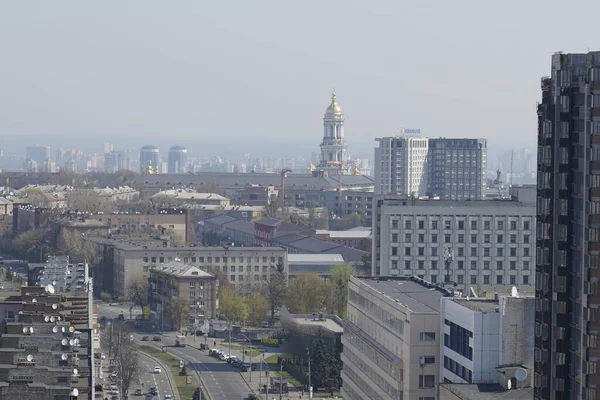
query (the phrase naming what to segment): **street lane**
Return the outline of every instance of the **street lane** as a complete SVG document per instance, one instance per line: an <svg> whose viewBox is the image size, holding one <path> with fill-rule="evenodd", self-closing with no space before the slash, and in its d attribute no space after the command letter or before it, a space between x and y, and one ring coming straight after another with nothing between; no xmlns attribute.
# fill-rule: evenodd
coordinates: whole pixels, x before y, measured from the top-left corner
<svg viewBox="0 0 600 400"><path fill-rule="evenodd" d="M168 332L161 335L162 341L158 342L149 341L145 343L141 341L142 336L154 337L152 326L156 326L157 321L140 321L142 326L138 329L134 329L132 323L128 323L135 340L140 344L154 347L160 349L166 345L168 352L189 363L189 368L201 374L201 379L212 400L223 399L245 399L250 389L238 370L225 362L209 356L207 351L201 351L193 347L178 348L174 347L177 332ZM129 306L110 306L105 303L98 303L100 315L109 318L117 318L120 313L124 311L127 319ZM196 344L204 343L204 338L196 338ZM193 343L193 337L188 337L188 343ZM210 344L215 339L209 339ZM118 323L123 321L114 321Z"/></svg>
<svg viewBox="0 0 600 400"><path fill-rule="evenodd" d="M132 387L130 391L131 394L135 393L135 389L141 389L144 395L153 387L157 388L158 395L153 398L156 400L164 400L165 395L174 395L170 386L166 372L162 370L160 374L155 374L153 371L155 366L160 366L153 359L143 354L140 358L140 364L142 369L141 373L140 382L132 384Z"/></svg>

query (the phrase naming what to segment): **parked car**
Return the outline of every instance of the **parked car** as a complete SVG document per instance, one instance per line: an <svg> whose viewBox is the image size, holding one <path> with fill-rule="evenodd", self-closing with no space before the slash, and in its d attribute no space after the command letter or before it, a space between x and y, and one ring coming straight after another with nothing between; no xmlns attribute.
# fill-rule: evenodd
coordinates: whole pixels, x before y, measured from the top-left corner
<svg viewBox="0 0 600 400"><path fill-rule="evenodd" d="M136 321L134 324L135 329L136 328L140 328L141 327L141 323Z"/></svg>
<svg viewBox="0 0 600 400"><path fill-rule="evenodd" d="M230 356L229 354L221 353L220 353L218 358L220 359L218 360L224 361Z"/></svg>
<svg viewBox="0 0 600 400"><path fill-rule="evenodd" d="M236 356L232 355L228 355L228 357L226 357L227 364L228 363L230 363L237 358Z"/></svg>
<svg viewBox="0 0 600 400"><path fill-rule="evenodd" d="M119 397L115 395L114 395L109 399L114 400L119 400Z"/></svg>
<svg viewBox="0 0 600 400"><path fill-rule="evenodd" d="M149 341L149 337L148 336L144 336L140 339L143 341Z"/></svg>
<svg viewBox="0 0 600 400"><path fill-rule="evenodd" d="M142 389L136 389L134 395L139 396L143 395Z"/></svg>
<svg viewBox="0 0 600 400"><path fill-rule="evenodd" d="M155 366L153 372L153 373L158 374L160 374L162 370L161 369L159 366Z"/></svg>
<svg viewBox="0 0 600 400"><path fill-rule="evenodd" d="M258 400L258 398L256 394L252 393L250 393L249 395L248 393L247 400Z"/></svg>
<svg viewBox="0 0 600 400"><path fill-rule="evenodd" d="M164 396L164 400L173 400L173 396L171 394L167 394Z"/></svg>
<svg viewBox="0 0 600 400"><path fill-rule="evenodd" d="M157 389L156 387L151 387L149 391L150 394L152 395L156 395L158 394Z"/></svg>
<svg viewBox="0 0 600 400"><path fill-rule="evenodd" d="M162 338L159 336L154 336L152 340L158 342L158 341L162 341Z"/></svg>
<svg viewBox="0 0 600 400"><path fill-rule="evenodd" d="M150 393L147 393L145 397L146 400L152 400L154 399L154 395Z"/></svg>

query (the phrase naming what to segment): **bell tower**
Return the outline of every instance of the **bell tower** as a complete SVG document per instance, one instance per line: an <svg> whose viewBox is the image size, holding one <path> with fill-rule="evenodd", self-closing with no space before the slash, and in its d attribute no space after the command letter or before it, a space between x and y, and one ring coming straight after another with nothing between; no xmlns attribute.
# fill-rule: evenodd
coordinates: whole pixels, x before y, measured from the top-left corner
<svg viewBox="0 0 600 400"><path fill-rule="evenodd" d="M347 164L348 159L347 152L347 148L344 137L344 114L342 108L337 104L335 91L332 94L331 103L326 110L323 121L324 128L323 139L320 148L320 156L318 168L329 172L329 174L336 175L342 173Z"/></svg>

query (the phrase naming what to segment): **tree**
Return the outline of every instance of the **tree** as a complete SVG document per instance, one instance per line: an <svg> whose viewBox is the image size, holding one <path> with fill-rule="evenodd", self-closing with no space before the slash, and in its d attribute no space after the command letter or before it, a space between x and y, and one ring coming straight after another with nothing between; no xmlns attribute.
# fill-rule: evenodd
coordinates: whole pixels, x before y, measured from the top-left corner
<svg viewBox="0 0 600 400"><path fill-rule="evenodd" d="M189 318L190 306L189 300L185 299L171 299L166 306L166 310L169 318L174 327L180 332L184 326L185 327L188 322Z"/></svg>
<svg viewBox="0 0 600 400"><path fill-rule="evenodd" d="M343 230L347 230L356 227L362 226L362 218L360 214L354 213L352 214L348 214L343 216L342 219L342 224Z"/></svg>
<svg viewBox="0 0 600 400"><path fill-rule="evenodd" d="M106 303L109 303L112 299L112 295L109 293L105 292L101 292L100 295L101 300Z"/></svg>
<svg viewBox="0 0 600 400"><path fill-rule="evenodd" d="M205 271L209 273L215 277L218 283L218 288L217 297L221 302L223 291L227 288L231 288L232 286L228 279L227 274L218 266L207 266Z"/></svg>
<svg viewBox="0 0 600 400"><path fill-rule="evenodd" d="M303 314L323 311L324 306L329 294L330 290L326 282L317 274L311 273L297 275L295 279L290 282L287 294L286 305L291 313L301 313Z"/></svg>
<svg viewBox="0 0 600 400"><path fill-rule="evenodd" d="M265 207L263 212L265 217L270 218L276 218L280 213L280 205L279 200L274 197L271 198L271 199Z"/></svg>
<svg viewBox="0 0 600 400"><path fill-rule="evenodd" d="M133 199L128 201L124 200L118 200L114 202L116 209L120 212L129 212L133 213L138 212L142 214L146 214L151 213L155 211L155 206L152 201L146 199L142 199L138 196Z"/></svg>
<svg viewBox="0 0 600 400"><path fill-rule="evenodd" d="M102 212L108 213L114 211L115 208L113 203L103 200L92 191L89 189L77 189L68 193L66 196L67 207L71 210L76 210L76 211L93 213Z"/></svg>
<svg viewBox="0 0 600 400"><path fill-rule="evenodd" d="M69 256L69 260L74 263L79 262L83 263L87 261L90 264L96 264L98 261L97 251L94 245L86 240L84 236L78 232L72 231L66 228L62 228L60 231L57 244L58 251L63 254Z"/></svg>
<svg viewBox="0 0 600 400"><path fill-rule="evenodd" d="M130 282L126 289L126 295L129 300L136 306L140 307L142 311L148 304L148 281L142 278L138 278Z"/></svg>
<svg viewBox="0 0 600 400"><path fill-rule="evenodd" d="M345 318L347 301L348 299L348 284L350 277L355 275L356 272L353 266L348 264L340 264L334 266L331 270L330 277L328 282L332 291L331 302L331 311L341 318Z"/></svg>
<svg viewBox="0 0 600 400"><path fill-rule="evenodd" d="M273 320L277 309L283 305L287 294L287 274L282 263L279 263L276 269L270 271L265 287L266 296L268 301L271 312L271 320Z"/></svg>
<svg viewBox="0 0 600 400"><path fill-rule="evenodd" d="M368 254L364 254L361 258L361 264L358 271L356 272L361 276L369 276L372 274L371 267L371 253L366 253Z"/></svg>
<svg viewBox="0 0 600 400"><path fill-rule="evenodd" d="M41 189L35 187L31 187L20 191L18 194L23 200L35 207L40 207L42 208L49 207L50 203L48 199Z"/></svg>
<svg viewBox="0 0 600 400"><path fill-rule="evenodd" d="M132 383L139 380L141 373L141 369L139 359L139 353L136 345L131 339L131 332L122 324L116 326L112 324L105 337L108 339L109 353L115 360L119 372L120 382L120 387L123 398L127 398L129 389Z"/></svg>
<svg viewBox="0 0 600 400"><path fill-rule="evenodd" d="M21 258L24 258L31 261L43 262L43 254L40 261L40 255L43 251L44 248L48 247L48 233L45 229L39 228L40 229L29 230L17 236L12 243L15 250Z"/></svg>
<svg viewBox="0 0 600 400"><path fill-rule="evenodd" d="M232 287L226 287L222 290L219 304L220 314L226 317L230 322L247 320L249 312L248 306L244 298L236 294Z"/></svg>
<svg viewBox="0 0 600 400"><path fill-rule="evenodd" d="M246 297L246 303L248 307L249 313L249 320L253 323L259 323L263 319L264 319L269 309L269 304L267 298L263 294L258 291L254 291Z"/></svg>
<svg viewBox="0 0 600 400"><path fill-rule="evenodd" d="M310 352L312 366L311 373L312 382L314 387L329 387L328 382L331 376L332 366L332 355L326 342L322 337L320 328L317 334L317 338L314 343L311 353Z"/></svg>

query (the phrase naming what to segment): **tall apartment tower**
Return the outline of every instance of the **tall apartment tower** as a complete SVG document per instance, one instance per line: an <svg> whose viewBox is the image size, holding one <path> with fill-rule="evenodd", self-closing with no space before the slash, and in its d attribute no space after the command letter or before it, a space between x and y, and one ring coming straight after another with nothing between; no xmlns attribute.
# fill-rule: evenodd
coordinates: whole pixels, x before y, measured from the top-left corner
<svg viewBox="0 0 600 400"><path fill-rule="evenodd" d="M173 146L169 149L168 156L168 164L167 168L169 173L185 173L187 164L187 148L183 146Z"/></svg>
<svg viewBox="0 0 600 400"><path fill-rule="evenodd" d="M142 147L140 151L139 162L140 160L140 169L143 174L150 173L158 173L159 164L161 163L159 148L156 146L151 145L147 145Z"/></svg>
<svg viewBox="0 0 600 400"><path fill-rule="evenodd" d="M385 137L375 139L380 144L375 149L375 189L377 194L399 194L421 196L438 197L442 199L459 200L473 199L480 200L485 198L487 139L461 138L420 138L398 137Z"/></svg>
<svg viewBox="0 0 600 400"><path fill-rule="evenodd" d="M375 171L376 175L375 184L376 193L386 193L413 194L416 196L424 196L427 191L427 173L428 139L424 138L390 137L374 139L380 144L375 150Z"/></svg>
<svg viewBox="0 0 600 400"><path fill-rule="evenodd" d="M556 53L552 56L551 76L541 79L542 101L538 105L537 226L536 295L534 389L534 399L600 399L600 368L597 364L600 357L600 219L600 51L584 54L568 54Z"/></svg>

